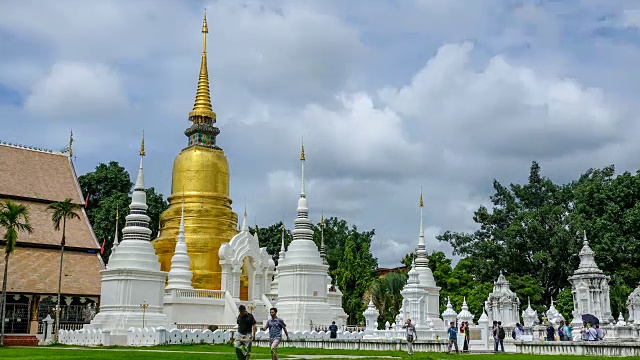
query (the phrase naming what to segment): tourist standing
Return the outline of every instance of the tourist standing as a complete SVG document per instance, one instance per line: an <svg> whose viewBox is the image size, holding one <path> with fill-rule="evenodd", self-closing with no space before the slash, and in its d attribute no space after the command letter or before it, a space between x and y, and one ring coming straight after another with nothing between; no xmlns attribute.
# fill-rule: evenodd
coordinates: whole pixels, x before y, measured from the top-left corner
<svg viewBox="0 0 640 360"><path fill-rule="evenodd" d="M469 352L470 331L469 323L465 321L466 322L463 322L461 327L461 331L464 335L463 348L462 352Z"/></svg>
<svg viewBox="0 0 640 360"><path fill-rule="evenodd" d="M492 329L492 336L494 340L494 352L498 353L498 332L497 334L498 328L498 323L495 319L493 322Z"/></svg>
<svg viewBox="0 0 640 360"><path fill-rule="evenodd" d="M250 313L246 311L246 307L243 305L239 305L239 314L237 320L238 329L235 335L235 339L234 343L237 357L238 360L248 360L251 352L251 345L252 341L255 337L256 327L256 322L254 316Z"/></svg>
<svg viewBox="0 0 640 360"><path fill-rule="evenodd" d="M337 339L337 334L338 328L334 321L332 321L332 323L329 327L328 329L330 334L330 339Z"/></svg>
<svg viewBox="0 0 640 360"><path fill-rule="evenodd" d="M450 326L447 331L448 333L448 348L447 353L450 353L453 345L455 348L457 354L459 351L457 343L457 334L458 332L456 327L453 321L451 323L450 321Z"/></svg>
<svg viewBox="0 0 640 360"><path fill-rule="evenodd" d="M283 330L288 340L289 336L286 327L286 325L283 320L277 317L277 308L273 307L270 310L271 319L267 320L265 327L261 330L269 329L269 337L271 350L271 354L272 360L278 360L277 352L278 345L281 342Z"/></svg>
<svg viewBox="0 0 640 360"><path fill-rule="evenodd" d="M497 354L498 350L498 345L500 345L501 351L501 352L505 352L504 347L505 331L502 325L501 321L498 321L497 326L497 336L495 348L495 351Z"/></svg>
<svg viewBox="0 0 640 360"><path fill-rule="evenodd" d="M525 332L524 329L520 323L516 323L516 326L513 331L513 339L516 340L521 340L522 338L522 334L523 336Z"/></svg>
<svg viewBox="0 0 640 360"><path fill-rule="evenodd" d="M554 341L555 339L555 330L552 324L550 323L547 324L546 333L546 340L549 341Z"/></svg>
<svg viewBox="0 0 640 360"><path fill-rule="evenodd" d="M413 355L413 343L417 338L417 334L415 328L415 326L411 323L411 319L407 319L402 327L406 332L407 349L409 355Z"/></svg>
<svg viewBox="0 0 640 360"><path fill-rule="evenodd" d="M600 328L599 324L596 324L595 327L596 332L597 336L597 341L602 341L605 335L604 330Z"/></svg>

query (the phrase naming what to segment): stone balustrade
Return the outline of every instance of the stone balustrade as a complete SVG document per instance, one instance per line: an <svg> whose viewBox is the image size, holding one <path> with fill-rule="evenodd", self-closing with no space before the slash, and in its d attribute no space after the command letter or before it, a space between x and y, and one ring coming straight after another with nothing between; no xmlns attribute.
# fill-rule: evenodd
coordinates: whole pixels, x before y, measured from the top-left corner
<svg viewBox="0 0 640 360"><path fill-rule="evenodd" d="M636 342L607 341L587 342L583 341L563 342L558 341L530 342L523 342L515 341L515 353L529 354L552 355L574 355L597 356L615 356L626 357L631 356L635 357L640 356L640 345Z"/></svg>
<svg viewBox="0 0 640 360"><path fill-rule="evenodd" d="M165 295L172 296L176 298L196 298L203 299L207 298L218 299L224 299L225 295L225 291L219 290L212 290L190 289L170 289L165 291Z"/></svg>

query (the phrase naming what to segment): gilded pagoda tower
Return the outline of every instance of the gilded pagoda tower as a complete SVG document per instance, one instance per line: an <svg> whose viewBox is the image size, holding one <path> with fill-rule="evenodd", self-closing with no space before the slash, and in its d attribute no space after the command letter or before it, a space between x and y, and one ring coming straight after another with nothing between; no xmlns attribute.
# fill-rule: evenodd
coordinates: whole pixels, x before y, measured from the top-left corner
<svg viewBox="0 0 640 360"><path fill-rule="evenodd" d="M192 282L194 289L204 289L219 290L221 285L221 267L219 263L218 250L222 243L227 242L236 234L238 216L232 210L229 195L229 166L224 152L216 143L216 137L221 131L215 126L216 114L212 108L209 86L206 49L207 23L205 14L202 27L203 39L201 64L194 108L189 114L189 120L193 124L184 132L188 139L188 144L176 158L173 165L172 182L172 195L168 198L169 208L160 215L160 232L158 238L152 241L163 271L169 271L180 224L183 202L184 204L184 224L193 277Z"/></svg>

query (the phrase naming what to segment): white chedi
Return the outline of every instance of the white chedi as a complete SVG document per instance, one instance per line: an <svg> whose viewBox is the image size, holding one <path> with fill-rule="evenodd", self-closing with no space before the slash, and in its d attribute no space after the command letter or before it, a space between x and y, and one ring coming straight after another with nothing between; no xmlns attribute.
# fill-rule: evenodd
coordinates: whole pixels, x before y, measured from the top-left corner
<svg viewBox="0 0 640 360"><path fill-rule="evenodd" d="M375 306L374 306L372 297L371 296L367 308L363 313L366 322L365 325L365 331L369 334L371 334L373 330L377 330L377 320L379 316L379 312Z"/></svg>
<svg viewBox="0 0 640 360"><path fill-rule="evenodd" d="M192 277L193 275L190 270L190 258L188 254L188 250L185 237L184 216L184 204L183 202L179 230L174 253L171 260L171 267L168 276L168 284L165 290L178 289L184 289L191 290L193 289L192 282Z"/></svg>
<svg viewBox="0 0 640 360"><path fill-rule="evenodd" d="M445 311L441 314L444 324L444 329L448 328L450 323L453 322L455 323L457 316L457 314L453 308L452 303L451 305L450 297L447 298L447 303Z"/></svg>
<svg viewBox="0 0 640 360"><path fill-rule="evenodd" d="M469 322L469 324L473 324L474 315L469 312L468 306L466 302L466 297L464 297L463 302L460 313L458 313L457 318L459 322Z"/></svg>
<svg viewBox="0 0 640 360"><path fill-rule="evenodd" d="M415 268L418 274L419 283L426 291L424 302L425 312L425 320L422 324L427 326L428 322L438 318L440 294L441 288L437 286L431 269L429 268L427 255L428 257L424 232L423 219L423 213L424 203L422 194L421 192L419 201L420 213L420 222L418 244L416 249Z"/></svg>
<svg viewBox="0 0 640 360"><path fill-rule="evenodd" d="M565 320L563 316L555 307L553 299L551 299L551 304L549 309L547 310L546 315L548 322L554 325L558 325L560 322Z"/></svg>
<svg viewBox="0 0 640 360"><path fill-rule="evenodd" d="M572 285L572 291L574 308L572 324L577 325L582 324L581 316L585 314L590 314L596 316L604 324L613 323L614 320L611 312L610 299L609 276L604 275L603 271L599 269L595 261L595 255L593 251L589 246L585 231L584 233L583 247L579 253L580 261L579 267L569 279Z"/></svg>
<svg viewBox="0 0 640 360"><path fill-rule="evenodd" d="M614 325L618 327L625 326L627 325L625 321L622 313L619 313L619 316L616 324Z"/></svg>
<svg viewBox="0 0 640 360"><path fill-rule="evenodd" d="M531 308L530 298L528 298L528 307L522 312L523 326L532 327L538 324L539 320L536 311Z"/></svg>
<svg viewBox="0 0 640 360"><path fill-rule="evenodd" d="M163 311L164 305L164 290L167 273L160 270L160 264L150 239L151 231L148 226L150 219L146 214L147 209L143 167L144 145L144 139L140 151L140 165L137 179L135 183L130 206L130 213L126 217L126 226L122 229L123 237L116 250L111 256L108 268L101 271L101 300L100 311L89 324L84 326L85 330L109 329L111 333L111 344L126 345L127 330L132 327L147 327L167 326L168 320Z"/></svg>
<svg viewBox="0 0 640 360"><path fill-rule="evenodd" d="M519 309L520 301L516 294L510 289L510 285L501 270L498 279L494 282L493 291L489 295L485 304L486 309L491 321L501 321L503 325L510 327L519 322Z"/></svg>
<svg viewBox="0 0 640 360"><path fill-rule="evenodd" d="M425 327L427 326L428 322L426 310L426 300L427 292L423 286L419 283L419 274L413 262L408 275L408 279L406 284L400 292L403 298L402 305L403 314L402 317L404 321L411 319L412 323L416 328Z"/></svg>
<svg viewBox="0 0 640 360"><path fill-rule="evenodd" d="M638 286L628 297L626 302L629 313L628 322L632 324L636 325L640 324L640 286Z"/></svg>
<svg viewBox="0 0 640 360"><path fill-rule="evenodd" d="M320 253L313 239L313 224L308 216L309 211L304 184L304 166L305 156L303 147L301 153L301 190L297 208L297 217L294 221L293 239L289 246L284 259L279 260L278 269L278 296L277 305L279 317L287 320L288 331L305 331L316 324L328 326L336 315L328 302L327 287L327 274L328 266L323 263Z"/></svg>

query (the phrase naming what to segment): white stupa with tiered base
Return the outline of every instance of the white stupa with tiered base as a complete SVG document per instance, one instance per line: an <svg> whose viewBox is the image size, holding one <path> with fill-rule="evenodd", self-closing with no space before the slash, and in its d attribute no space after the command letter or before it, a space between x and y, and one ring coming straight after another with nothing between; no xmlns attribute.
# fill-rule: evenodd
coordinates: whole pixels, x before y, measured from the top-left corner
<svg viewBox="0 0 640 360"><path fill-rule="evenodd" d="M589 314L596 316L602 323L607 324L614 322L610 305L610 292L609 283L610 277L605 275L601 269L599 269L595 261L595 255L588 243L586 232L584 233L583 247L579 253L580 261L579 267L569 279L572 285L573 305L574 303L573 319L571 324L576 325L582 324L582 315Z"/></svg>
<svg viewBox="0 0 640 360"><path fill-rule="evenodd" d="M431 269L429 268L428 263L427 252L423 224L423 209L424 205L422 193L421 192L419 201L420 213L420 225L418 245L416 251L415 268L418 274L419 282L426 292L425 301L425 322L435 321L439 320L439 312L440 290L441 288L437 286Z"/></svg>
<svg viewBox="0 0 640 360"><path fill-rule="evenodd" d="M331 307L328 302L327 291L327 274L328 266L323 263L320 253L313 239L312 223L308 216L308 207L304 185L304 165L305 157L303 146L300 158L302 165L302 187L297 209L297 217L294 222L293 239L286 252L284 258L280 259L277 269L278 277L278 296L277 300L278 316L286 321L289 332L309 330L316 324L326 325L334 315Z"/></svg>
<svg viewBox="0 0 640 360"><path fill-rule="evenodd" d="M110 330L111 338L110 344L127 344L127 330L132 327L150 327L167 326L167 317L163 312L163 296L167 272L160 271L160 264L150 241L151 231L148 226L150 218L146 215L147 209L143 171L144 139L140 151L140 166L137 180L134 186L130 208L130 214L126 216L126 225L122 230L123 238L112 255L107 269L101 271L101 298L100 311L86 328L93 329Z"/></svg>

